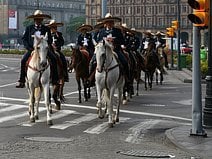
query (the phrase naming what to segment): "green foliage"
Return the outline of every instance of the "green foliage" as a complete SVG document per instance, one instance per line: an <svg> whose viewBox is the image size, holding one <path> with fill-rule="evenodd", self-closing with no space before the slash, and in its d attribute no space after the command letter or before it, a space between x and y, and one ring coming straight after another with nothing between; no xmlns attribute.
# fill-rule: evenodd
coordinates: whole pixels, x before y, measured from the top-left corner
<svg viewBox="0 0 212 159"><path fill-rule="evenodd" d="M205 61L201 62L201 72L202 78L205 78L207 74L208 70L208 61Z"/></svg>
<svg viewBox="0 0 212 159"><path fill-rule="evenodd" d="M5 50L0 50L0 54L15 54L22 55L27 51L25 50L11 49L3 49Z"/></svg>
<svg viewBox="0 0 212 159"><path fill-rule="evenodd" d="M70 18L69 24L67 26L67 32L69 33L76 32L76 29L81 25L84 23L85 23L85 17L81 17L83 16L79 17Z"/></svg>
<svg viewBox="0 0 212 159"><path fill-rule="evenodd" d="M187 54L186 57L186 64L187 68L191 68L192 66L192 55L191 54Z"/></svg>

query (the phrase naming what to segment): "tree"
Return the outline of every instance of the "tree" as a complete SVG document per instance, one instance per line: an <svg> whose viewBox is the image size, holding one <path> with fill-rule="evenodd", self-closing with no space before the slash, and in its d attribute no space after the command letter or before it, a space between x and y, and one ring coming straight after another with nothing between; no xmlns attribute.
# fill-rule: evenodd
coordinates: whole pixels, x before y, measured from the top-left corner
<svg viewBox="0 0 212 159"><path fill-rule="evenodd" d="M84 17L80 16L82 17L78 17L70 18L69 24L68 22L66 30L70 35L70 39L72 42L76 42L75 41L77 37L77 34L76 29L81 25L85 23L85 17Z"/></svg>

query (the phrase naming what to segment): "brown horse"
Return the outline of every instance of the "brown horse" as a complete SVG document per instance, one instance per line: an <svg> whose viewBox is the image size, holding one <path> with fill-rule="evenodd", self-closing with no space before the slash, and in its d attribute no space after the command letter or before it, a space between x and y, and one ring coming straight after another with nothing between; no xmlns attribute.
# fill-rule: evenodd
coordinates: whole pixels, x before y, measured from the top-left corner
<svg viewBox="0 0 212 159"><path fill-rule="evenodd" d="M145 75L145 90L147 90L147 81L148 83L150 91L152 89L152 85L153 77L155 71L157 67L157 58L158 58L156 54L155 49L154 43L149 43L144 55L144 61L145 71L144 69Z"/></svg>
<svg viewBox="0 0 212 159"><path fill-rule="evenodd" d="M69 70L75 69L75 76L78 86L78 102L80 103L82 102L81 97L81 82L83 83L84 91L84 95L85 101L88 101L88 98L90 98L90 88L87 82L89 77L89 61L90 61L88 52L86 50L82 49L81 50L77 47L72 47L72 52L70 60L71 60L69 66Z"/></svg>
<svg viewBox="0 0 212 159"><path fill-rule="evenodd" d="M163 74L166 73L165 69L164 68L165 64L165 60L163 56L163 51L164 51L162 47L157 47L156 52L158 56L160 63L160 67L156 69L156 85L157 83L157 86L159 81L162 86L163 78ZM160 81L158 78L159 74L160 76Z"/></svg>

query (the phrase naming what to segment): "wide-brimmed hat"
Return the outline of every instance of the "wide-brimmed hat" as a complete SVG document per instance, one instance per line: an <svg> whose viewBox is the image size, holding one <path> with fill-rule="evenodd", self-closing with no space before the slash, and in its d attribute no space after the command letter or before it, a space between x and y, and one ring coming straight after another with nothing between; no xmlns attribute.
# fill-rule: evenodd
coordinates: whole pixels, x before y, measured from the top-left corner
<svg viewBox="0 0 212 159"><path fill-rule="evenodd" d="M91 25L85 24L83 24L77 28L76 31L81 32L84 30L88 32L93 30L93 27Z"/></svg>
<svg viewBox="0 0 212 159"><path fill-rule="evenodd" d="M155 35L150 31L152 30L147 30L143 32L143 33L147 35L151 36Z"/></svg>
<svg viewBox="0 0 212 159"><path fill-rule="evenodd" d="M97 30L98 30L104 27L104 23L100 22L97 22L96 26L95 24L93 28Z"/></svg>
<svg viewBox="0 0 212 159"><path fill-rule="evenodd" d="M49 24L46 24L46 26L51 27L60 27L64 25L65 24L61 23L55 22L57 21L53 19L49 21Z"/></svg>
<svg viewBox="0 0 212 159"><path fill-rule="evenodd" d="M155 35L158 36L165 36L166 34L162 32L158 31L157 31Z"/></svg>
<svg viewBox="0 0 212 159"><path fill-rule="evenodd" d="M133 35L134 34L138 33L135 28L131 28L130 31Z"/></svg>
<svg viewBox="0 0 212 159"><path fill-rule="evenodd" d="M33 15L28 16L27 19L51 19L51 16L46 14L43 14L41 10L36 10Z"/></svg>
<svg viewBox="0 0 212 159"><path fill-rule="evenodd" d="M122 24L117 26L117 28L121 29L122 31L127 32L131 30L128 28L126 23L122 23Z"/></svg>
<svg viewBox="0 0 212 159"><path fill-rule="evenodd" d="M117 17L113 17L110 13L107 13L104 18L101 18L96 21L104 23L106 22L111 21L117 22L121 22L121 18Z"/></svg>

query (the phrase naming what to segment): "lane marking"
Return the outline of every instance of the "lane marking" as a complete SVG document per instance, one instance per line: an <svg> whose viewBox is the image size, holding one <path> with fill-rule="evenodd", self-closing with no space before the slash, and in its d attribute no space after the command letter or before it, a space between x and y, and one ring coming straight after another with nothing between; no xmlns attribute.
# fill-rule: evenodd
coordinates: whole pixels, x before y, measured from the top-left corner
<svg viewBox="0 0 212 159"><path fill-rule="evenodd" d="M85 133L94 134L99 134L105 132L109 127L108 126L108 122L103 122L103 123L95 125L94 126L89 128L84 131ZM127 118L121 117L119 118L120 120L120 122L115 124L123 123L131 118Z"/></svg>
<svg viewBox="0 0 212 159"><path fill-rule="evenodd" d="M17 83L15 82L16 83L11 83L3 85L0 86L0 88L7 87L8 86L15 85Z"/></svg>
<svg viewBox="0 0 212 159"><path fill-rule="evenodd" d="M15 110L23 108L26 108L26 106L22 105L11 105L13 106L3 105L5 106L9 106L1 109L0 110L0 114L4 112L12 111ZM1 103L0 103L1 106L3 104Z"/></svg>
<svg viewBox="0 0 212 159"><path fill-rule="evenodd" d="M97 114L96 114L88 113L90 114L86 114L86 115L75 119L71 121L65 121L65 123L61 124L54 125L49 128L51 128L63 130L69 127L77 125L83 122L87 122L93 120L97 118Z"/></svg>

